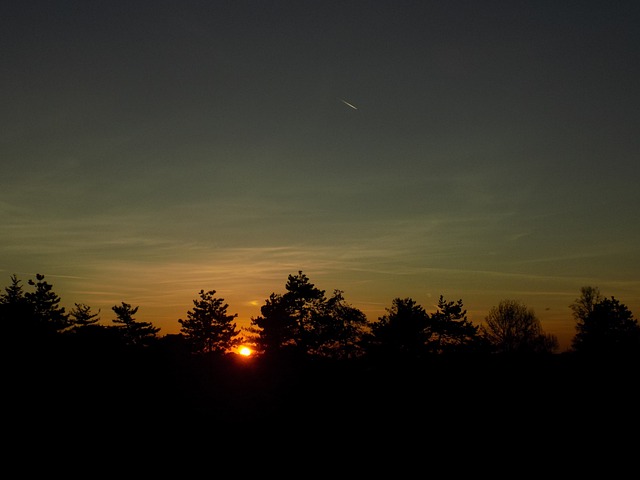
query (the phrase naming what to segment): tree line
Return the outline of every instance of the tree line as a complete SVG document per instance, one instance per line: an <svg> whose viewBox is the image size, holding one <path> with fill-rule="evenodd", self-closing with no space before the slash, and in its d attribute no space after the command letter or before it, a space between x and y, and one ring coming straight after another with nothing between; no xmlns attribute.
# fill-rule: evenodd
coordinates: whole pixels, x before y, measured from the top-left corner
<svg viewBox="0 0 640 480"><path fill-rule="evenodd" d="M552 354L558 352L558 338L545 332L533 309L516 300L505 299L490 309L483 324L477 325L470 321L461 299L452 301L440 296L435 311L430 314L412 298L395 298L384 315L370 322L363 312L346 301L342 290L334 290L330 295L315 286L302 271L288 275L284 293L271 293L260 310L261 315L251 318L249 327L237 328L237 314L229 313L229 305L212 290L200 290L185 318L178 319L180 334L159 336L160 329L149 322L135 320L139 307L123 302L112 307L114 317L111 325L100 323L100 314L84 303L77 303L67 312L51 285L41 273L26 282L31 288L27 290L15 273L0 296L0 319L5 337L21 348L37 349L60 344L91 349L143 351L151 347L171 346L193 355L228 355L242 345L250 346L255 355L342 360L370 358L383 359L422 360L437 357L476 354ZM572 340L571 353L608 356L640 354L640 326L627 306L614 297L604 297L596 286L584 286L570 307L576 322L576 333Z"/></svg>

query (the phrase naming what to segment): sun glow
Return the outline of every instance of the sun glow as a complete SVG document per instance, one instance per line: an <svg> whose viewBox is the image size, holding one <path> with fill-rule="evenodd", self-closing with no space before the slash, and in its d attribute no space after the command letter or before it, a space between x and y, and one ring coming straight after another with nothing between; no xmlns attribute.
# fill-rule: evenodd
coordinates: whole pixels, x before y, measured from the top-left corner
<svg viewBox="0 0 640 480"><path fill-rule="evenodd" d="M238 353L243 356L247 357L251 355L252 354L252 350L249 347L243 346L239 348Z"/></svg>

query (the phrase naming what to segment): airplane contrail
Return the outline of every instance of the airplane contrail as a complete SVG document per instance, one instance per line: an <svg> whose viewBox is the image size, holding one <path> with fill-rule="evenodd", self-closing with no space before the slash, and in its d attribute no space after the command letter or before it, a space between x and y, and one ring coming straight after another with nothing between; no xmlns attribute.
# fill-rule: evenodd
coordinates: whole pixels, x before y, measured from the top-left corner
<svg viewBox="0 0 640 480"><path fill-rule="evenodd" d="M356 110L358 110L358 108L352 104L341 98L338 99L346 105Z"/></svg>

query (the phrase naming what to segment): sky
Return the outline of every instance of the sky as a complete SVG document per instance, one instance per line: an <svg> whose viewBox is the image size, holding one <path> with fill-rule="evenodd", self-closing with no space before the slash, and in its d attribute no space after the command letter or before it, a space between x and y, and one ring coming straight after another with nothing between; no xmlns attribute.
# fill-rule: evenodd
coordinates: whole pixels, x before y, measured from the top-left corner
<svg viewBox="0 0 640 480"><path fill-rule="evenodd" d="M470 320L477 326L502 299L516 299L535 311L545 332L556 336L565 350L576 331L570 307L583 286L597 286L605 297L615 296L640 318L640 130L640 4L636 1L374 1L20 1L3 2L0 10L0 286L7 287L13 273L24 282L42 273L69 310L76 302L90 305L106 325L115 317L111 307L125 302L139 307L135 320L152 322L164 334L176 333L201 290L216 290L241 328L249 325L271 293L284 293L287 276L301 271L329 296L337 289L372 322L386 313L394 298L412 298L432 314L441 295L449 301L462 300Z"/></svg>

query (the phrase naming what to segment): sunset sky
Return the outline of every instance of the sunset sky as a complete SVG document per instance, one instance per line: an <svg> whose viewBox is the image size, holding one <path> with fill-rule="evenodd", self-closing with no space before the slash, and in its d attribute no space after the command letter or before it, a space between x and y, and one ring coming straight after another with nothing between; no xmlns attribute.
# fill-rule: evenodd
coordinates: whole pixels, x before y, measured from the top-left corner
<svg viewBox="0 0 640 480"><path fill-rule="evenodd" d="M480 325L490 308L504 299L517 299L534 309L544 328L567 347L576 327L569 307L584 286L597 286L605 297L614 296L640 318L640 1L190 1L24 1L5 1L0 8L0 152L0 287L9 286L12 273L24 281L43 273L68 309L75 303L89 304L107 324L115 317L111 307L124 301L140 308L135 318L161 327L160 334L176 333L201 290L215 290L238 316L238 327L247 326L271 293L283 293L288 275L301 271L328 294L342 289L345 299L375 322L396 297L411 297L432 313L441 293L448 301L462 299L471 321Z"/></svg>

